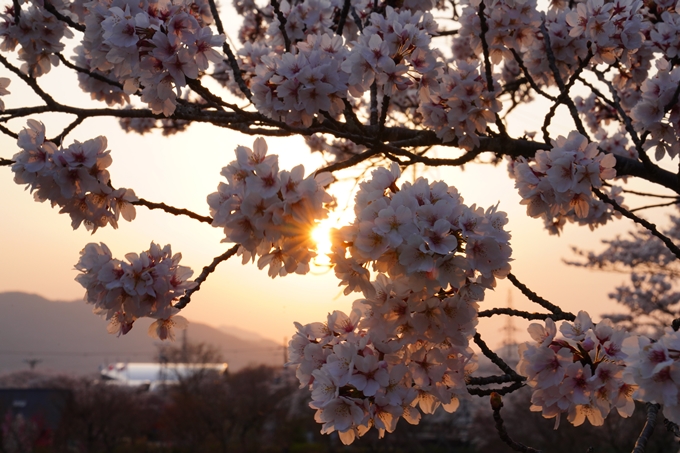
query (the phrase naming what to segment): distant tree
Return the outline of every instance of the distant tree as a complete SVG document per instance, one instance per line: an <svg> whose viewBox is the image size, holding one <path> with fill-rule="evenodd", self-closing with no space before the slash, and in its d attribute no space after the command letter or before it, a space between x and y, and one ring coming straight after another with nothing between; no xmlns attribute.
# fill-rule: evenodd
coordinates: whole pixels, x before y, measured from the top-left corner
<svg viewBox="0 0 680 453"><path fill-rule="evenodd" d="M569 264L602 271L629 274L629 282L618 287L608 296L625 307L627 313L605 314L606 317L632 331L636 331L658 339L663 333L665 328L671 326L674 320L680 318L680 291L676 283L680 275L680 265L676 257L660 240L645 229L639 228L630 232L627 236L604 240L605 249L597 253L576 248L575 251L582 259L578 261L569 260ZM666 236L676 243L680 243L680 218L677 214L668 216L669 226L666 230Z"/></svg>
<svg viewBox="0 0 680 453"><path fill-rule="evenodd" d="M287 408L284 403L296 389L289 380L284 382L280 378L281 371L267 366L260 366L253 368L248 368L222 376L197 374L181 380L178 385L168 388L170 403L163 418L166 434L178 445L190 451L258 451L264 451L267 445L271 445L273 434L278 424L285 424Z"/></svg>

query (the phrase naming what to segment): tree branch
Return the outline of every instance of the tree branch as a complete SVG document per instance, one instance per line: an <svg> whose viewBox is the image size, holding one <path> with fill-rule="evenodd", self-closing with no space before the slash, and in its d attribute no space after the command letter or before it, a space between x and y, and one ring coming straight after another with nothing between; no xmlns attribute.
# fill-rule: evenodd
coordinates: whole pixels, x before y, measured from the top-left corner
<svg viewBox="0 0 680 453"><path fill-rule="evenodd" d="M623 216L628 218L648 229L653 235L660 239L677 258L680 259L680 249L669 238L658 231L655 224L653 224L648 221L637 216L621 206L616 202L598 189L593 187L593 191L599 199L613 206L616 211L620 212Z"/></svg>
<svg viewBox="0 0 680 453"><path fill-rule="evenodd" d="M489 388L485 389L475 388L467 388L468 393L472 395L479 396L488 396L494 393L497 393L501 395L512 393L516 391L525 386L524 382L516 381L514 383L508 386L503 387L499 388Z"/></svg>
<svg viewBox="0 0 680 453"><path fill-rule="evenodd" d="M85 25L74 22L71 18L64 15L57 11L55 7L48 0L44 0L43 7L44 5L45 10L52 14L59 20L65 23L71 27L79 31L85 33L86 29Z"/></svg>
<svg viewBox="0 0 680 453"><path fill-rule="evenodd" d="M342 36L344 28L345 23L350 10L351 4L351 0L344 0L343 7L341 11L336 32L337 36Z"/></svg>
<svg viewBox="0 0 680 453"><path fill-rule="evenodd" d="M523 381L527 379L518 374L501 358L488 347L486 343L482 340L481 336L478 332L473 337L474 341L480 348L483 354L488 358L497 366L507 375L512 377L516 381Z"/></svg>
<svg viewBox="0 0 680 453"><path fill-rule="evenodd" d="M478 317L491 317L495 315L505 315L519 317L529 320L544 320L548 318L555 320L553 321L566 320L574 321L573 314L569 313L553 314L555 313L535 313L524 311L508 308L502 308L499 307L490 309L483 310L478 313Z"/></svg>
<svg viewBox="0 0 680 453"><path fill-rule="evenodd" d="M647 403L647 418L644 426L634 446L633 453L643 453L646 447L647 442L649 438L653 432L660 405L658 404Z"/></svg>
<svg viewBox="0 0 680 453"><path fill-rule="evenodd" d="M501 416L500 411L503 405L500 395L496 394L491 394L490 400L493 412L493 416L496 429L500 437L509 447L515 451L526 453L541 453L541 451L524 445L513 440L509 435L506 429L505 429L503 420Z"/></svg>
<svg viewBox="0 0 680 453"><path fill-rule="evenodd" d="M561 317L560 319L565 319L573 321L577 318L571 313L562 311L562 309L539 296L522 283L511 273L509 273L508 278L513 284L516 287L530 300L536 303L544 308Z"/></svg>
<svg viewBox="0 0 680 453"><path fill-rule="evenodd" d="M192 294L198 291L203 283L211 273L216 270L217 265L227 260L237 253L240 244L236 244L220 256L214 258L212 262L209 266L205 266L198 278L193 281L197 283L196 286L186 291L185 295L173 306L180 310L186 307L191 300Z"/></svg>
<svg viewBox="0 0 680 453"><path fill-rule="evenodd" d="M186 209L180 208L176 208L168 205L164 203L159 203L151 202L141 198L136 201L132 202L133 205L144 206L151 210L155 209L159 209L176 216L183 215L187 216L191 218L205 223L212 224L213 218L207 216L203 216Z"/></svg>
<svg viewBox="0 0 680 453"><path fill-rule="evenodd" d="M281 32L284 40L285 50L286 52L290 52L291 46L292 44L290 39L287 34L285 27L287 21L280 9L280 5L278 0L271 0L271 4L274 9L277 18L279 22L279 29Z"/></svg>

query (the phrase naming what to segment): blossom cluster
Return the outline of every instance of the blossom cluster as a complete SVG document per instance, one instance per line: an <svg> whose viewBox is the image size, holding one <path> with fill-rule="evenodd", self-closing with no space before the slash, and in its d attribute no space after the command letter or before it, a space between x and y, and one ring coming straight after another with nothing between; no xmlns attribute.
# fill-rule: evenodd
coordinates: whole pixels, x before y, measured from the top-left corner
<svg viewBox="0 0 680 453"><path fill-rule="evenodd" d="M419 292L425 287L430 295L440 290L468 288L474 292L494 287L496 277L504 278L510 270L510 234L503 229L507 221L506 214L493 207L486 210L465 204L455 188L442 181L429 183L427 179L419 178L413 183L405 182L398 189L396 182L400 175L400 169L394 162L390 169L380 168L373 171L370 179L361 183L355 201L355 219L353 223L333 232L331 261L335 266L336 275L346 287L345 294L359 290L371 293L368 264L373 262L373 270L384 273L394 279L398 279L414 291Z"/></svg>
<svg viewBox="0 0 680 453"><path fill-rule="evenodd" d="M475 355L467 346L477 324L477 304L458 297L429 297L422 292L416 293L381 274L374 283L376 295L355 301L350 315L337 311L329 314L326 323L296 324L298 330L289 343L289 365L297 365L296 373L302 387L310 387L312 400L310 406L316 410L315 420L322 424L322 434L337 431L343 443L349 444L375 426L381 438L386 432L393 432L400 417L412 424L418 424L421 413L431 414L440 406L453 413L463 399L469 398L465 378L476 369Z"/></svg>
<svg viewBox="0 0 680 453"><path fill-rule="evenodd" d="M334 200L323 188L331 182L331 176L327 173L304 177L304 167L299 165L290 170L279 170L277 155L267 155L267 145L264 139L256 138L252 149L241 146L236 147L236 160L223 168L221 174L227 179L227 183L220 183L217 192L210 194L207 199L213 219L212 226L223 228L226 236L224 241L240 243L239 253L243 255L244 262L259 256L258 265L260 269L269 266L269 274L272 278L293 273L308 273L310 260L315 256L315 243L311 236L312 229L316 226L316 222L328 216L326 206Z"/></svg>
<svg viewBox="0 0 680 453"><path fill-rule="evenodd" d="M643 4L641 0L618 0L606 3L602 0L587 0L586 2L578 3L575 9L568 12L566 16L567 22L570 26L569 34L573 37L585 36L590 43L590 50L593 54L595 63L612 64L620 60L625 66L630 63L629 56L635 53L643 44L643 18L639 11Z"/></svg>
<svg viewBox="0 0 680 453"><path fill-rule="evenodd" d="M340 67L348 53L341 36L325 35L309 35L306 41L301 41L296 45L293 53L275 54L261 57L262 64L256 66L256 75L252 81L253 101L260 111L275 119L281 119L293 125L310 126L316 115L324 111L336 117L345 108L342 99L346 97L348 76Z"/></svg>
<svg viewBox="0 0 680 453"><path fill-rule="evenodd" d="M262 55L263 47L254 44L244 51L246 65L255 63L255 75L251 87L257 109L273 118L282 120L294 125L310 125L317 114L324 113L336 116L344 110L343 98L347 98L348 93L355 97L361 97L375 82L385 96L391 96L410 87L422 87L426 92L440 65L429 48L430 36L437 30L431 14L419 11L414 13L406 9L399 11L387 6L384 16L375 12L370 15L370 25L364 28L357 41L353 41L346 45L344 39L323 26L323 18L330 18L330 14L312 15L303 20L314 19L319 26L314 30L301 23L297 24L294 20L287 20L286 28L291 39L299 40L289 52ZM278 29L278 20L273 20L269 31ZM326 1L325 5L331 10L330 2ZM307 1L299 6L313 4Z"/></svg>
<svg viewBox="0 0 680 453"><path fill-rule="evenodd" d="M66 148L59 148L52 142L45 139L45 126L36 120L29 119L28 126L19 133L17 143L22 150L13 157L12 171L15 173L14 180L17 184L26 184L33 194L36 201L43 202L49 200L53 206L61 207L60 213L68 213L72 220L74 230L84 223L86 228L94 231L109 224L116 228L120 217L130 222L136 217L135 209L131 202L138 200L132 190L121 188L114 190L110 185L110 175L106 169L112 162L110 151L106 150L107 144L106 138L102 136L82 142L75 142Z"/></svg>
<svg viewBox="0 0 680 453"><path fill-rule="evenodd" d="M680 132L680 108L677 103L678 93L678 84L680 84L680 67L672 67L669 62L664 59L660 59L655 63L658 70L655 76L648 79L642 84L641 91L642 100L632 109L631 114L636 129L649 131L650 137L644 144L645 149L655 148L655 158L660 161L667 153L672 159L677 155L680 144L679 138ZM670 114L666 120L666 113Z"/></svg>
<svg viewBox="0 0 680 453"><path fill-rule="evenodd" d="M446 142L457 140L457 146L468 150L480 145L478 134L486 133L488 123L494 123L496 115L501 109L501 105L496 98L496 94L500 91L500 87L495 81L493 91L489 91L485 80L480 72L478 62L470 63L459 60L439 77L431 83L428 96L420 105L418 111L423 115L424 125L434 130L439 138Z"/></svg>
<svg viewBox="0 0 680 453"><path fill-rule="evenodd" d="M180 0L164 3L152 1L133 2L126 0L115 0L111 2L93 1L88 5L89 13L85 18L86 31L82 46L77 47L79 64L86 63L89 70L96 71L122 84L124 93L131 94L141 90L141 100L147 103L154 113L169 116L174 112L181 90L187 83L187 79L196 79L200 73L209 67L209 62L218 62L222 58L214 48L222 45L226 37L214 35L209 25L212 19L207 3L190 0ZM81 79L81 88L94 90L91 97L109 102L121 102L121 92L109 85Z"/></svg>
<svg viewBox="0 0 680 453"><path fill-rule="evenodd" d="M72 38L73 34L66 24L47 11L42 6L42 2L32 1L27 8L20 11L20 21L15 21L15 8L20 6L19 2L15 2L13 7L8 8L4 14L0 14L0 48L4 51L12 51L19 45L18 57L22 62L21 70L33 77L38 77L49 72L51 67L59 65L59 58L54 54L64 50L65 45L61 42L63 38ZM63 14L69 12L69 2L62 0L51 2L55 9Z"/></svg>
<svg viewBox="0 0 680 453"><path fill-rule="evenodd" d="M494 0L485 2L484 16L488 29L484 37L488 45L489 58L492 64L497 65L503 60L515 60L510 49L514 49L518 52L525 52L534 41L535 36L541 21L541 17L536 7L536 0L517 1L511 0ZM479 9L480 1L465 2L461 13L460 22L461 26L458 34L455 39L455 48L477 55L482 54L483 49L481 36L482 32ZM467 50L459 48L462 43L466 43ZM459 52L454 52L458 56L464 56Z"/></svg>
<svg viewBox="0 0 680 453"><path fill-rule="evenodd" d="M680 357L680 333L667 327L664 333L657 341L653 341L641 335L638 339L638 344L635 353L628 360L628 372L639 386L633 395L637 400L662 404L664 417L675 423L680 423Z"/></svg>
<svg viewBox="0 0 680 453"><path fill-rule="evenodd" d="M369 90L374 80L385 95L390 96L394 93L405 89L417 83L426 88L428 79L434 77L439 66L436 62L432 51L429 46L432 35L436 33L437 25L430 12L417 11L413 13L409 10L397 11L388 6L384 16L375 12L370 15L370 25L364 28L358 40L352 43L352 52L342 65L343 70L350 74L349 85L351 95L358 97Z"/></svg>
<svg viewBox="0 0 680 453"><path fill-rule="evenodd" d="M563 322L560 326L561 338L556 338L557 330L553 319L547 318L544 325L532 323L528 330L534 342L526 342L519 346L520 361L517 367L518 372L527 377L527 384L533 388L531 411L541 411L544 418L556 418L556 427L563 413L567 413L567 419L575 426L581 425L586 419L594 426L601 426L611 410L615 408L622 417L629 417L634 411L633 393L636 387L634 381L626 374L624 342L629 336L623 329L617 328L607 319L594 325L586 312L580 311L574 322Z"/></svg>
<svg viewBox="0 0 680 453"><path fill-rule="evenodd" d="M605 204L591 194L592 188L602 188L602 179L609 179L617 176L614 167L616 160L613 154L599 153L597 143L589 143L586 138L574 130L567 138L560 136L552 142L552 149L548 151L538 150L533 161L521 158L511 164L511 171L516 181L515 185L522 199L521 203L527 206L527 214L532 217L542 217L547 225L557 225L555 232L559 232L565 220L578 221L592 225L605 222L612 214Z"/></svg>
<svg viewBox="0 0 680 453"><path fill-rule="evenodd" d="M108 329L109 333L123 335L131 330L135 321L142 317L150 317L157 320L149 328L149 335L162 339L174 339L173 327L182 328L186 325L186 320L180 316L175 316L178 311L172 304L197 283L188 281L193 272L189 267L179 265L181 254L172 254L170 245L162 247L152 242L149 249L140 253L129 253L125 255L126 261L115 259L106 244L89 243L80 252L80 258L74 267L81 272L75 279L86 289L85 301L94 305L94 312L103 316L109 321Z"/></svg>

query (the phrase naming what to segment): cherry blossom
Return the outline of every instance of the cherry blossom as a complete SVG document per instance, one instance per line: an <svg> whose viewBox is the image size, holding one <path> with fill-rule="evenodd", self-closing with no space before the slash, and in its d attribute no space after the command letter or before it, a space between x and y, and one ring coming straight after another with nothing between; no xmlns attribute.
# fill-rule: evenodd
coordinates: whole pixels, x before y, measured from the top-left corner
<svg viewBox="0 0 680 453"><path fill-rule="evenodd" d="M549 317L545 322L545 327L535 323L530 324L529 331L535 341L521 344L519 348L520 361L516 371L526 376L528 385L533 388L531 411L541 411L544 418L555 418L557 426L563 413L567 414L567 420L577 427L588 420L591 425L600 427L613 407L623 417L629 417L634 410L633 391L637 386L628 375L629 371L624 361L629 359L623 348L628 338L635 339L622 329L614 327L610 320L603 320L595 326L586 312L580 311L574 323L563 321L559 330L565 337L556 339L555 323Z"/></svg>
<svg viewBox="0 0 680 453"><path fill-rule="evenodd" d="M70 214L74 230L84 223L86 228L95 232L98 228L109 225L116 229L120 215L129 222L135 218L135 208L131 203L137 200L133 190L120 188L115 190L110 187L110 175L106 169L112 162L105 137L101 136L81 143L76 141L67 148L59 148L52 142L45 139L45 126L36 120L29 119L26 127L19 134L17 142L22 151L14 155L12 169L15 174L14 179L17 184L26 184L33 194L35 200L42 202L49 200L53 206L61 207L60 213Z"/></svg>
<svg viewBox="0 0 680 453"><path fill-rule="evenodd" d="M560 136L552 142L553 148L549 151L539 150L532 161L521 158L511 164L512 173L516 180L515 185L523 199L521 203L527 205L527 214L532 217L541 217L548 224L557 225L556 233L563 227L554 218L562 218L577 222L586 219L584 223L595 226L599 223L606 223L613 213L591 194L591 188L603 188L602 180L612 178L616 176L614 155L599 152L595 142L589 143L585 137L574 131L567 137Z"/></svg>
<svg viewBox="0 0 680 453"><path fill-rule="evenodd" d="M310 406L317 410L315 420L322 424L321 433L338 432L343 443L349 444L372 428L377 428L380 437L394 430L400 416L413 425L420 421L420 411L431 414L440 406L452 413L458 408L460 400L469 398L465 385L465 377L476 368L473 351L467 346L477 323L477 304L458 295L451 297L429 297L423 292L417 293L379 273L370 295L355 302L350 315L336 311L328 315L326 323L297 324L297 332L289 344L289 365L294 365L302 387L310 387L312 400Z"/></svg>
<svg viewBox="0 0 680 453"><path fill-rule="evenodd" d="M169 245L162 248L152 241L149 250L139 253L129 253L125 255L126 261L115 259L107 246L102 243L88 243L81 252L79 261L74 267L81 273L75 278L86 290L85 300L94 306L93 311L109 320L108 332L120 335L128 332L139 317L149 317L157 319L149 328L149 335L162 339L174 339L173 329L186 327L186 319L175 314L179 311L172 304L197 284L188 280L194 272L186 266L180 266L181 254L173 254Z"/></svg>
<svg viewBox="0 0 680 453"><path fill-rule="evenodd" d="M323 187L330 182L328 173L304 177L304 168L300 165L290 171L278 169L278 159L276 155L267 155L267 144L261 137L254 141L253 149L240 146L236 149L237 160L224 167L221 174L227 178L227 183L220 183L218 191L209 195L207 199L213 218L212 226L223 228L227 241L239 243L244 262L259 256L258 268L269 267L269 274L272 278L293 273L305 274L308 270L310 261L316 254L311 232L317 222L327 216L326 205L334 201Z"/></svg>

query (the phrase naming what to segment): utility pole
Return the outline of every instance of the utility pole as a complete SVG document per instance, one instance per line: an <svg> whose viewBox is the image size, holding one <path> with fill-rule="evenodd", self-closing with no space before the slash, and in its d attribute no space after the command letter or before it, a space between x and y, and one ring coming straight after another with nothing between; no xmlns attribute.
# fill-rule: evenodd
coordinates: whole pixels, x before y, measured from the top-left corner
<svg viewBox="0 0 680 453"><path fill-rule="evenodd" d="M284 337L283 340L283 360L284 366L288 361L288 352L287 341L288 343L287 337Z"/></svg>
<svg viewBox="0 0 680 453"><path fill-rule="evenodd" d="M40 359L25 359L24 362L28 364L30 368L30 370L34 370L38 363L42 362L42 360Z"/></svg>

